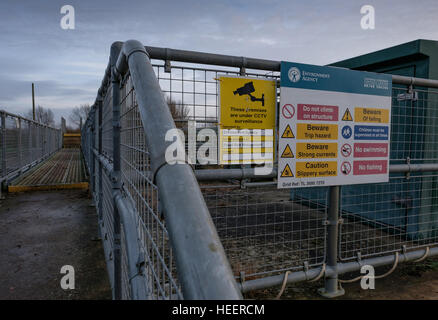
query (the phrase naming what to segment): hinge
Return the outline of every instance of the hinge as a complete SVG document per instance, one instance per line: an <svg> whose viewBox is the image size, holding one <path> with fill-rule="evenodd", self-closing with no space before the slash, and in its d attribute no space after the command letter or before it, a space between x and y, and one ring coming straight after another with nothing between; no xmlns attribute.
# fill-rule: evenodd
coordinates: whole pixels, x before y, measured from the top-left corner
<svg viewBox="0 0 438 320"><path fill-rule="evenodd" d="M336 224L338 225L343 224L344 220L344 219L341 218L336 221L330 220L323 220L322 223L324 226L331 225L336 225Z"/></svg>
<svg viewBox="0 0 438 320"><path fill-rule="evenodd" d="M165 60L164 69L165 72L167 73L171 73L171 61L169 60Z"/></svg>

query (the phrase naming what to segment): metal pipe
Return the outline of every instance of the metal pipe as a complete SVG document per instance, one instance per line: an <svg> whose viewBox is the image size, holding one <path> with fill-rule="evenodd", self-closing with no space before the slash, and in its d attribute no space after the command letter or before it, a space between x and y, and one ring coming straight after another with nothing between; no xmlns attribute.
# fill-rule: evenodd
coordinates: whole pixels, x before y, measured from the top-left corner
<svg viewBox="0 0 438 320"><path fill-rule="evenodd" d="M92 149L91 152L94 152L95 157L98 159L102 166L102 170L103 168L107 174L111 176L111 174L113 171L113 166L108 159L100 154L98 150L94 149Z"/></svg>
<svg viewBox="0 0 438 320"><path fill-rule="evenodd" d="M99 224L101 223L103 216L103 193L102 188L103 186L102 177L103 166L100 160L98 163L98 175L99 179L98 184L98 218ZM97 159L102 153L102 103L102 99L99 99L97 104L98 112L98 150ZM90 152L94 152L93 148Z"/></svg>
<svg viewBox="0 0 438 320"><path fill-rule="evenodd" d="M419 78L411 77L396 75L392 75L392 80L393 84L397 84L418 86L425 87L438 88L438 80Z"/></svg>
<svg viewBox="0 0 438 320"><path fill-rule="evenodd" d="M364 259L359 262L358 261L343 263L338 263L336 271L326 265L325 272L325 276L332 276L335 274L339 275L359 270L365 265L372 265L376 267L393 264L395 258L393 254L389 256L384 256L366 259ZM272 287L281 285L284 279L284 275L278 275L246 281L239 285L243 293ZM287 283L295 283L312 279L318 276L322 271L322 267L314 268L307 271L299 271L288 274ZM425 250L414 250L416 251L407 252L399 255L399 263L415 260L420 258L425 254ZM433 256L438 255L438 247L430 248L429 256Z"/></svg>
<svg viewBox="0 0 438 320"><path fill-rule="evenodd" d="M120 168L121 164L120 153L120 107L120 77L116 74L115 69L116 58L119 54L120 50L119 45L111 46L111 53L110 58L112 69L111 83L112 83L112 120L113 156L113 170L111 178L113 194L120 192L121 182L121 175ZM113 198L113 232L114 242L113 247L114 269L114 299L118 300L122 299L122 282L121 259L121 231L120 216L115 198Z"/></svg>
<svg viewBox="0 0 438 320"><path fill-rule="evenodd" d="M18 149L17 147L18 159L19 166L20 168L23 166L22 159L22 151L23 153L22 146L22 131L21 127L22 125L21 120L22 119L18 118Z"/></svg>
<svg viewBox="0 0 438 320"><path fill-rule="evenodd" d="M131 40L124 43L122 50L116 65L116 69L122 76L127 70L128 65L132 81L135 88L139 111L145 133L152 168L158 188L159 196L165 218L171 244L174 250L178 275L185 299L241 299L241 294L238 288L228 261L196 179L190 166L186 163L170 165L165 161L165 151L171 142L166 142L165 136L169 129L175 129L175 125L154 72L147 53L141 43Z"/></svg>
<svg viewBox="0 0 438 320"><path fill-rule="evenodd" d="M44 127L46 127L59 131L61 130L44 124L39 123L30 119L25 118L25 117L8 112L2 109L1 108L0 113L4 113L7 116L13 117L18 119L18 118L28 122L33 123L39 126Z"/></svg>
<svg viewBox="0 0 438 320"><path fill-rule="evenodd" d="M404 164L390 165L389 168L389 172L392 173L396 173L417 172L421 172L438 171L438 163L432 163L430 164Z"/></svg>
<svg viewBox="0 0 438 320"><path fill-rule="evenodd" d="M240 168L236 169L205 169L195 170L196 177L199 181L214 180L242 179L251 178L272 178L277 177L277 168L274 168L272 172L268 175L256 175L254 168Z"/></svg>
<svg viewBox="0 0 438 320"><path fill-rule="evenodd" d="M273 178L277 177L277 168L275 167L272 172L268 175L256 175L254 168L228 169L198 169L194 171L198 181L221 180L237 179L239 180L249 178ZM433 163L429 164L393 164L389 166L389 172L392 173L419 172L438 171L438 163Z"/></svg>
<svg viewBox="0 0 438 320"><path fill-rule="evenodd" d="M2 176L7 176L7 166L6 147L6 116L5 112L1 112L0 114L1 120L1 140L2 146L1 144L2 160L2 164L1 162L2 168ZM1 186L0 186L1 189L3 187Z"/></svg>
<svg viewBox="0 0 438 320"><path fill-rule="evenodd" d="M338 260L337 262L338 254L338 232L339 220L340 198L340 186L330 186L329 191L329 196L328 215L326 223L327 225L327 244L325 247L326 251L327 267L333 270L332 274L326 275L325 282L325 287L318 290L320 294L326 297L330 297L330 298L342 295L345 293L343 289L339 289L338 284L338 276L337 272Z"/></svg>
<svg viewBox="0 0 438 320"><path fill-rule="evenodd" d="M119 211L124 232L125 241L124 242L128 263L131 294L133 300L147 300L149 291L146 285L145 278L142 270L144 267L144 259L141 254L138 237L136 232L137 228L136 222L133 218L135 214L131 203L127 199L123 197L119 190L115 195L115 201Z"/></svg>
<svg viewBox="0 0 438 320"><path fill-rule="evenodd" d="M93 106L90 112L92 114L89 114L87 120L90 119L91 121L91 125L89 135L89 139L91 139L90 143L90 147L87 151L90 161L89 167L90 177L90 189L92 193L92 195L95 191L95 174L96 176L95 169L95 164L94 153L89 151L95 148L95 133L96 129L95 126L96 112L96 108L94 107Z"/></svg>
<svg viewBox="0 0 438 320"><path fill-rule="evenodd" d="M225 55L175 49L146 46L145 48L149 55L150 59L155 59L169 61L174 61L199 64L216 65L241 68L258 69L272 71L280 71L281 61L259 59L244 57ZM392 75L392 82L395 84L411 85L438 88L438 80L427 79Z"/></svg>
<svg viewBox="0 0 438 320"><path fill-rule="evenodd" d="M191 63L213 65L218 65L222 66L265 70L274 71L280 71L281 62L279 61L268 60L234 56L191 51L147 46L145 48L149 55L150 59L155 59Z"/></svg>

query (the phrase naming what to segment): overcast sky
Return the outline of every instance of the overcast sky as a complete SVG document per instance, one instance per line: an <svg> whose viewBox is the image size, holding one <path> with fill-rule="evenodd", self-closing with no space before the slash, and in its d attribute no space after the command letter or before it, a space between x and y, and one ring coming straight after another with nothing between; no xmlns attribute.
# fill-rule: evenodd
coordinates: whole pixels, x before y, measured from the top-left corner
<svg viewBox="0 0 438 320"><path fill-rule="evenodd" d="M326 1L278 0L228 0L122 1L107 0L103 1L0 0L0 108L13 113L23 114L31 108L31 82L36 84L36 103L53 109L58 123L61 115L67 117L71 108L84 103L93 103L107 63L111 43L118 40L136 39L148 45L278 60L283 60L322 65L417 39L438 40L438 0L363 1L347 0ZM63 30L60 25L62 15L59 11L63 5L72 5L75 9L75 30ZM364 5L372 5L375 9L375 30L362 30L360 8Z"/></svg>

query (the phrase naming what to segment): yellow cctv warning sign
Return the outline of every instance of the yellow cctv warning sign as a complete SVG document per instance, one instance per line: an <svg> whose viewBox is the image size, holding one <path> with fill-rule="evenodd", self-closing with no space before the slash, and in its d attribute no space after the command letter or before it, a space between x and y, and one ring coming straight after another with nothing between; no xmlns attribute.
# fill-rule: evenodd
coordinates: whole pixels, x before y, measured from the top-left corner
<svg viewBox="0 0 438 320"><path fill-rule="evenodd" d="M295 138L295 135L294 135L292 130L290 126L291 125L287 125L281 137L282 138Z"/></svg>
<svg viewBox="0 0 438 320"><path fill-rule="evenodd" d="M294 155L289 145L290 144L287 144L283 152L282 153L281 158L294 158Z"/></svg>
<svg viewBox="0 0 438 320"><path fill-rule="evenodd" d="M281 174L281 177L294 177L294 176L288 164L287 163Z"/></svg>
<svg viewBox="0 0 438 320"><path fill-rule="evenodd" d="M342 118L342 121L353 121L352 115L351 114L349 110L349 108L347 108Z"/></svg>
<svg viewBox="0 0 438 320"><path fill-rule="evenodd" d="M220 122L221 128L228 129L275 129L276 86L275 81L269 80L244 77L239 77L219 76L220 96Z"/></svg>
<svg viewBox="0 0 438 320"><path fill-rule="evenodd" d="M219 83L220 115L219 127L220 133L219 150L220 164L245 164L258 163L262 160L266 163L274 163L274 149L275 143L274 138L276 115L276 82L272 80L260 78L221 76L218 79ZM228 143L229 140L238 139L235 141L240 141L243 136L246 142L245 148L240 147L235 143ZM261 145L261 141L266 143Z"/></svg>

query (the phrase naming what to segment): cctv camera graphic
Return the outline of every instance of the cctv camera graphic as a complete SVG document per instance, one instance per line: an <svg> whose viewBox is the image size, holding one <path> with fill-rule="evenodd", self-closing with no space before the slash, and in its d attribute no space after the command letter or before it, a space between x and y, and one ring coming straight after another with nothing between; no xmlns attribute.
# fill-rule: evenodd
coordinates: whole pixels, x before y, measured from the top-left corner
<svg viewBox="0 0 438 320"><path fill-rule="evenodd" d="M249 95L249 98L250 96L252 102L258 101L262 102L262 106L264 106L264 95L263 93L261 98L257 98L250 94L256 91L255 90L253 83L254 82L248 82L242 87L235 89L237 90L233 92L235 96L237 94L240 96L245 95Z"/></svg>

